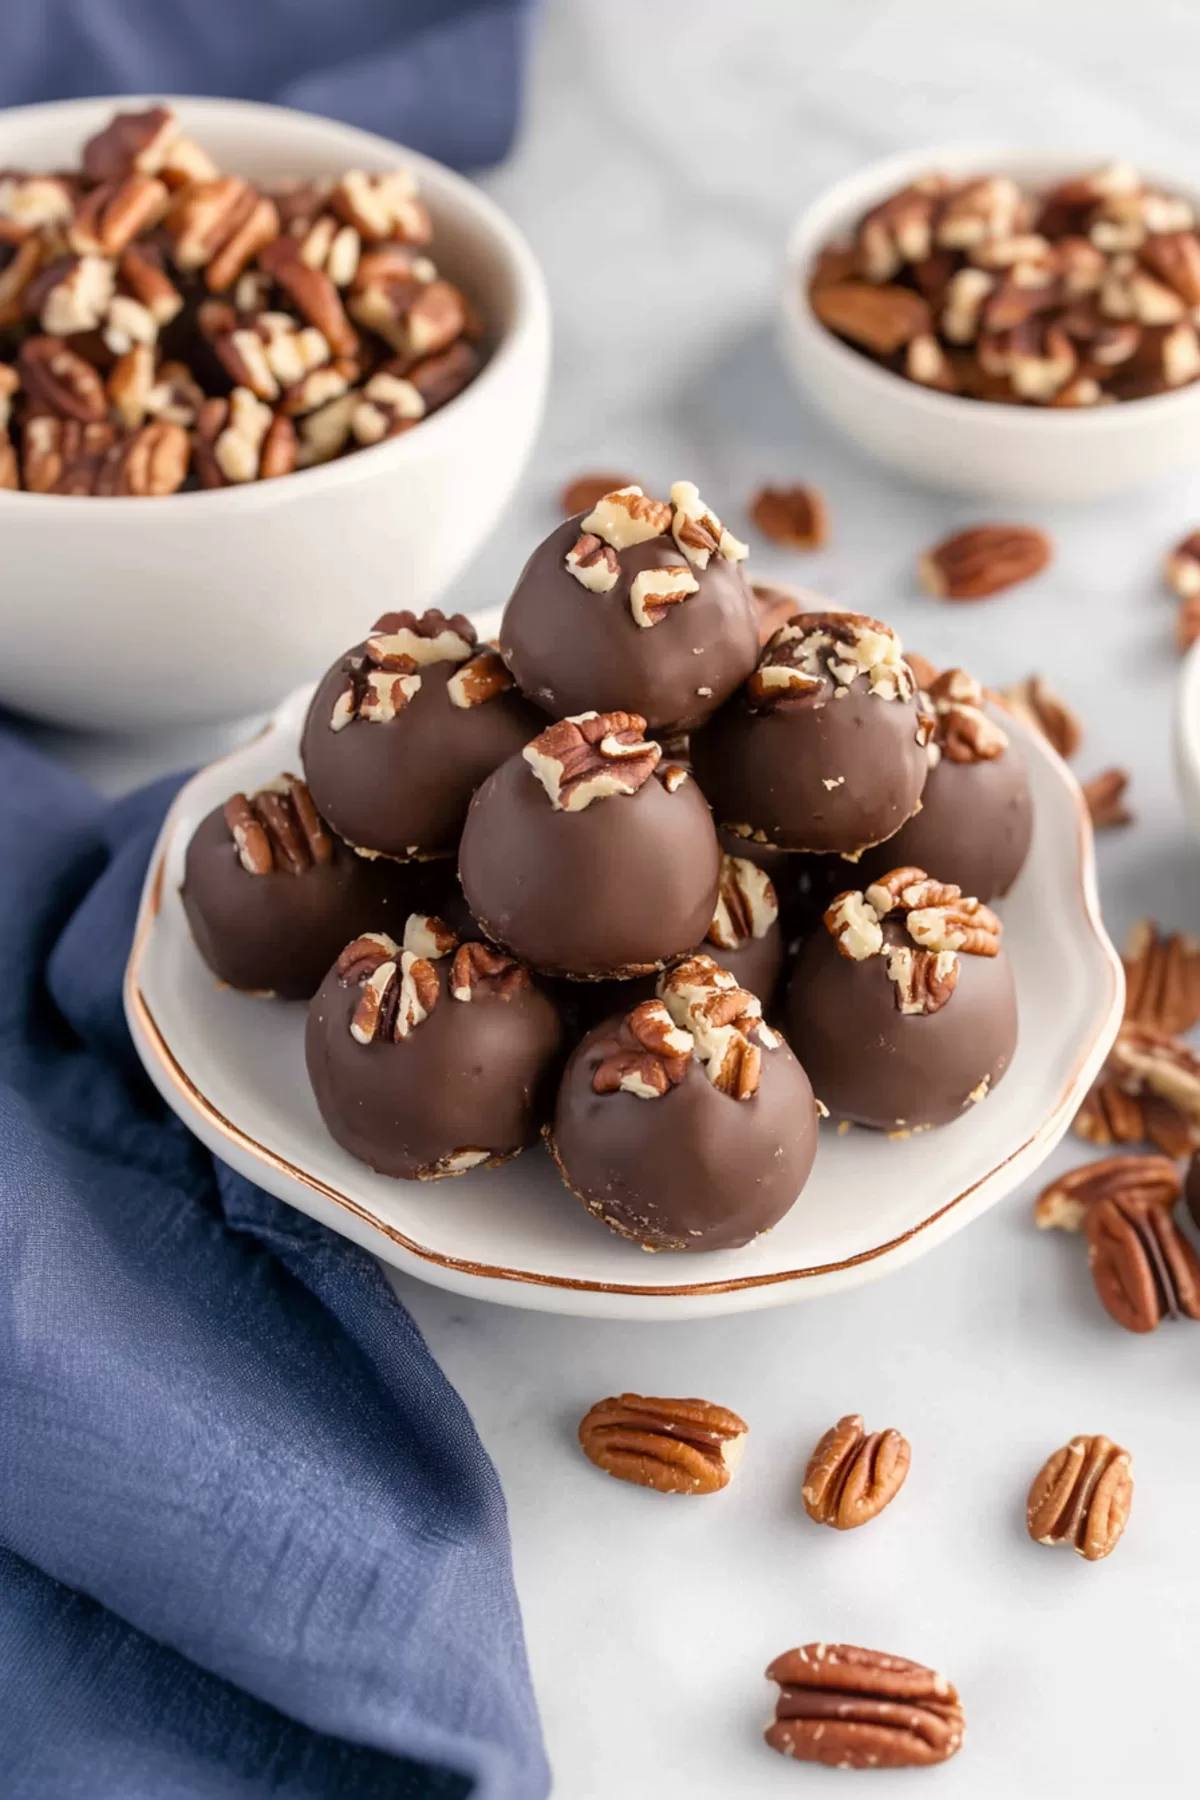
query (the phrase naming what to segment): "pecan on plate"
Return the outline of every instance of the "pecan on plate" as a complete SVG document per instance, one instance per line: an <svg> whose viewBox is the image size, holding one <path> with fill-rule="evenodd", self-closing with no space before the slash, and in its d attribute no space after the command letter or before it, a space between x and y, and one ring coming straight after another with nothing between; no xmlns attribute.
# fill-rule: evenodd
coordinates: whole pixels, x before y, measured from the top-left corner
<svg viewBox="0 0 1200 1800"><path fill-rule="evenodd" d="M1183 933L1164 934L1152 920L1141 919L1132 927L1122 953L1127 985L1125 1015L1128 1020L1152 1026L1171 1034L1184 1033L1200 1022L1200 940Z"/></svg>
<svg viewBox="0 0 1200 1800"><path fill-rule="evenodd" d="M866 1434L862 1415L846 1415L825 1433L814 1449L807 1465L802 1493L805 1510L814 1521L841 1530L855 1529L876 1517L898 1493L909 1471L911 1452L907 1439L893 1429Z"/></svg>
<svg viewBox="0 0 1200 1800"><path fill-rule="evenodd" d="M1036 674L1005 690L1001 697L1009 709L1038 730L1064 760L1069 760L1081 746L1084 736L1082 721L1042 676Z"/></svg>
<svg viewBox="0 0 1200 1800"><path fill-rule="evenodd" d="M242 868L253 877L278 873L300 876L311 867L332 861L334 840L315 807L306 783L286 772L251 795L237 793L227 801L223 813Z"/></svg>
<svg viewBox="0 0 1200 1800"><path fill-rule="evenodd" d="M747 940L765 937L779 917L777 892L770 878L752 861L722 853L717 906L706 940L721 950L735 950Z"/></svg>
<svg viewBox="0 0 1200 1800"><path fill-rule="evenodd" d="M624 475L583 475L574 478L562 488L559 498L559 505L564 516L568 517L591 511L605 496L617 490L636 485L632 478Z"/></svg>
<svg viewBox="0 0 1200 1800"><path fill-rule="evenodd" d="M361 975L342 975L347 982L357 979L362 990L350 1023L350 1033L359 1044L368 1045L374 1042L401 1042L432 1013L438 1003L440 991L436 969L430 960L393 944L391 953L372 968L368 957L363 963L366 972ZM341 974L342 965L365 940L359 940L343 952L338 967ZM377 943L390 943L381 934Z"/></svg>
<svg viewBox="0 0 1200 1800"><path fill-rule="evenodd" d="M523 756L544 788L555 810L580 811L596 800L615 795L634 795L650 779L661 758L661 747L645 738L645 720L637 714L589 712L562 720L549 727L523 749Z"/></svg>
<svg viewBox="0 0 1200 1800"><path fill-rule="evenodd" d="M667 1493L706 1495L727 1487L740 1461L749 1427L735 1413L701 1399L648 1398L628 1393L597 1402L580 1421L579 1443L588 1459L613 1477Z"/></svg>
<svg viewBox="0 0 1200 1800"><path fill-rule="evenodd" d="M675 1025L692 1036L694 1053L713 1087L739 1101L750 1100L758 1090L762 1069L762 1053L776 1051L783 1040L763 1022L761 1001L756 996L738 986L735 978L705 954L694 954L666 970L658 980L658 993Z"/></svg>
<svg viewBox="0 0 1200 1800"><path fill-rule="evenodd" d="M762 487L756 494L751 504L751 515L756 526L772 542L798 550L818 550L825 546L829 538L828 510L820 492L812 486L798 485L785 488Z"/></svg>
<svg viewBox="0 0 1200 1800"><path fill-rule="evenodd" d="M935 721L933 743L941 754L954 763L971 763L995 759L1005 753L1008 743L1007 733L984 712L985 691L978 681L961 669L951 668L936 676L924 690L932 707Z"/></svg>
<svg viewBox="0 0 1200 1800"><path fill-rule="evenodd" d="M912 290L894 285L874 286L865 281L852 280L823 286L812 293L811 303L816 316L829 330L877 356L889 357L919 335L928 335L931 325L931 310L927 301Z"/></svg>
<svg viewBox="0 0 1200 1800"><path fill-rule="evenodd" d="M532 986L529 971L522 962L479 941L471 941L460 945L455 954L450 977L450 993L455 1000L466 1003L491 999L508 1001L517 993Z"/></svg>
<svg viewBox="0 0 1200 1800"><path fill-rule="evenodd" d="M1088 1561L1106 1558L1118 1543L1127 1522L1133 1494L1133 1476L1131 1455L1103 1436L1077 1436L1051 1456L1032 1483L1027 1502L1026 1516L1028 1533L1038 1543L1049 1546L1068 1545Z"/></svg>
<svg viewBox="0 0 1200 1800"><path fill-rule="evenodd" d="M768 1668L766 1677L780 1685L775 1717L764 1734L769 1747L796 1760L852 1769L917 1767L945 1762L960 1749L966 1724L957 1692L949 1680L916 1662L855 1646L812 1643L783 1653Z"/></svg>
<svg viewBox="0 0 1200 1800"><path fill-rule="evenodd" d="M1043 570L1051 560L1052 546L1045 534L1033 528L1017 525L983 525L963 530L942 541L920 557L918 567L922 584L933 596L957 601L985 598L1031 578Z"/></svg>
<svg viewBox="0 0 1200 1800"><path fill-rule="evenodd" d="M628 1014L622 1023L622 1034L631 1041L628 1048L615 1051L599 1063L593 1076L593 1090L597 1093L628 1092L641 1099L656 1099L684 1080L694 1047L694 1038L688 1030L679 1027L662 1001L657 999L641 1003Z"/></svg>
<svg viewBox="0 0 1200 1800"><path fill-rule="evenodd" d="M172 240L174 262L183 271L203 271L206 287L215 294L229 288L254 258L264 253L278 236L279 220L273 203L240 177L230 176L187 184L180 191L166 216L165 227Z"/></svg>
<svg viewBox="0 0 1200 1800"><path fill-rule="evenodd" d="M1088 1241L1089 1263L1099 1298L1112 1318L1130 1332L1144 1333L1154 1330L1165 1319L1200 1319L1200 1259L1175 1224L1170 1209L1159 1204L1136 1203L1121 1197L1103 1200L1086 1211L1082 1226Z"/></svg>
<svg viewBox="0 0 1200 1800"><path fill-rule="evenodd" d="M1134 815L1126 805L1124 797L1130 781L1129 772L1115 767L1103 771L1082 784L1082 792L1094 827L1098 830L1124 827L1134 822Z"/></svg>
<svg viewBox="0 0 1200 1800"><path fill-rule="evenodd" d="M1138 1156L1112 1156L1081 1165L1053 1179L1043 1189L1035 1202L1034 1215L1038 1228L1080 1232L1090 1211L1109 1199L1122 1199L1133 1205L1172 1208L1181 1194L1181 1177L1173 1159L1163 1154Z"/></svg>

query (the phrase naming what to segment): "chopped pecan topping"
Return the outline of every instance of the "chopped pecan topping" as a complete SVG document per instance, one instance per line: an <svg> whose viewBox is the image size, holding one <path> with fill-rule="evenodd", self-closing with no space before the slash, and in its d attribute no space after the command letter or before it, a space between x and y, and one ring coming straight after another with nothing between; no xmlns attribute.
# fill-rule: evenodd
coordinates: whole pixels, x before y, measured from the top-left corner
<svg viewBox="0 0 1200 1800"><path fill-rule="evenodd" d="M945 1677L906 1659L852 1646L814 1643L785 1652L770 1665L766 1676L780 1686L775 1718L764 1734L771 1748L796 1760L854 1769L930 1766L947 1760L960 1749L966 1724L957 1691Z"/></svg>
<svg viewBox="0 0 1200 1800"><path fill-rule="evenodd" d="M650 1398L628 1393L596 1403L579 1425L579 1441L585 1455L603 1471L617 1478L667 1493L710 1494L727 1486L739 1464L749 1427L733 1412L703 1400Z"/></svg>
<svg viewBox="0 0 1200 1800"><path fill-rule="evenodd" d="M224 815L242 867L254 877L278 872L299 876L312 866L330 863L333 853L333 838L314 806L307 784L287 772L250 796L238 792L225 804Z"/></svg>
<svg viewBox="0 0 1200 1800"><path fill-rule="evenodd" d="M1130 1454L1103 1436L1078 1436L1050 1457L1031 1485L1026 1512L1028 1534L1038 1543L1050 1546L1067 1545L1089 1561L1101 1560L1113 1551L1126 1526L1133 1494L1132 1460Z"/></svg>
<svg viewBox="0 0 1200 1800"><path fill-rule="evenodd" d="M90 182L103 183L124 180L133 174L154 175L162 168L171 146L179 135L178 123L173 113L165 107L155 107L139 113L117 113L105 128L85 143L82 154L83 172Z"/></svg>
<svg viewBox="0 0 1200 1800"><path fill-rule="evenodd" d="M559 497L559 505L564 515L569 517L590 511L610 493L636 485L631 478L623 475L584 475L575 478L564 486Z"/></svg>
<svg viewBox="0 0 1200 1800"><path fill-rule="evenodd" d="M1008 744L1007 734L984 713L985 692L978 680L959 669L948 669L936 677L926 690L935 718L934 735L931 746L953 763L971 763L994 759L1004 754Z"/></svg>
<svg viewBox="0 0 1200 1800"><path fill-rule="evenodd" d="M990 596L1037 575L1050 561L1053 547L1045 534L1033 528L1015 525L984 525L966 529L941 542L919 558L919 571L923 587L936 597L957 600L972 600Z"/></svg>
<svg viewBox="0 0 1200 1800"><path fill-rule="evenodd" d="M497 649L488 646L460 666L447 684L448 697L453 705L466 709L485 704L513 688L515 684Z"/></svg>
<svg viewBox="0 0 1200 1800"><path fill-rule="evenodd" d="M899 945L889 947L886 954L888 976L896 990L896 1004L901 1013L927 1015L939 1011L949 1000L956 988L959 974L959 962L954 950L935 951Z"/></svg>
<svg viewBox="0 0 1200 1800"><path fill-rule="evenodd" d="M599 1063L593 1075L593 1090L600 1094L622 1091L643 1099L658 1098L684 1079L695 1043L691 1033L678 1027L660 999L641 1003L623 1021L623 1033L633 1040L631 1047L612 1053Z"/></svg>
<svg viewBox="0 0 1200 1800"><path fill-rule="evenodd" d="M1138 920L1127 938L1123 958L1127 986L1125 1019L1154 1027L1169 1034L1182 1034L1200 1022L1200 940L1185 933L1164 934L1152 920Z"/></svg>
<svg viewBox="0 0 1200 1800"><path fill-rule="evenodd" d="M414 913L407 916L402 947L417 956L432 962L447 956L458 948L458 938L450 926L437 916Z"/></svg>
<svg viewBox="0 0 1200 1800"><path fill-rule="evenodd" d="M751 512L754 523L771 541L794 549L814 551L824 547L829 537L828 511L822 495L811 486L800 485L784 488L762 487L752 501Z"/></svg>
<svg viewBox="0 0 1200 1800"><path fill-rule="evenodd" d="M779 909L776 891L769 877L752 861L723 853L716 911L706 940L723 950L736 950L745 941L765 937L778 919Z"/></svg>
<svg viewBox="0 0 1200 1800"><path fill-rule="evenodd" d="M558 721L524 747L522 755L545 789L555 810L581 811L598 798L635 794L653 774L661 757L661 746L644 738L645 720L637 714L588 712Z"/></svg>
<svg viewBox="0 0 1200 1800"><path fill-rule="evenodd" d="M1085 1211L1082 1226L1088 1245L1089 1263L1099 1298L1112 1318L1127 1330L1142 1334L1153 1330L1165 1319L1200 1319L1200 1259L1175 1224L1170 1210L1161 1204L1132 1201L1124 1194L1097 1202Z"/></svg>
<svg viewBox="0 0 1200 1800"><path fill-rule="evenodd" d="M677 546L692 565L704 571L714 553L729 561L743 561L748 555L748 546L734 537L702 499L695 484L686 480L673 483L669 493L672 512L671 531Z"/></svg>
<svg viewBox="0 0 1200 1800"><path fill-rule="evenodd" d="M376 667L391 667L391 660L398 657L422 666L445 661L460 663L470 658L476 646L476 632L469 619L460 614L447 616L438 609L430 609L419 616L410 611L384 614L376 623L366 645L367 654Z"/></svg>
<svg viewBox="0 0 1200 1800"><path fill-rule="evenodd" d="M1042 676L1034 674L1018 684L1003 691L1002 698L1011 711L1040 731L1061 757L1068 761L1077 752L1083 741L1083 726L1078 716L1062 699Z"/></svg>
<svg viewBox="0 0 1200 1800"><path fill-rule="evenodd" d="M428 212L418 197L418 185L414 172L400 167L380 174L359 170L348 171L333 187L330 202L338 216L354 228L365 242L375 243L390 239L422 245L430 241L432 229Z"/></svg>
<svg viewBox="0 0 1200 1800"><path fill-rule="evenodd" d="M735 978L704 954L696 954L665 971L658 981L658 994L675 1025L692 1036L694 1053L714 1087L740 1101L752 1098L761 1083L762 1051L778 1049L781 1039L763 1023L761 1001L738 985Z"/></svg>
<svg viewBox="0 0 1200 1800"><path fill-rule="evenodd" d="M784 702L851 686L859 678L864 679L871 695L884 700L909 700L916 696L915 682L903 656L900 641L889 627L867 616L851 613L801 613L777 630L768 643L746 688L756 710L768 709Z"/></svg>
<svg viewBox="0 0 1200 1800"><path fill-rule="evenodd" d="M929 1014L939 1010L950 1000L958 983L958 954L998 955L1002 925L994 913L976 899L963 896L956 885L935 883L919 868L905 867L893 870L863 891L844 891L825 910L824 922L841 955L858 962L883 953L888 975L894 986L897 1009L905 1013ZM882 923L899 911L912 944L886 942Z"/></svg>
<svg viewBox="0 0 1200 1800"><path fill-rule="evenodd" d="M873 286L868 281L850 280L821 287L811 294L811 304L818 319L831 331L877 356L891 357L915 337L929 334L932 320L929 302L909 289L894 285Z"/></svg>
<svg viewBox="0 0 1200 1800"><path fill-rule="evenodd" d="M101 378L93 367L58 338L50 336L34 336L25 340L18 357L17 367L22 387L36 409L62 419L72 419L84 424L104 421L107 411L106 396Z"/></svg>
<svg viewBox="0 0 1200 1800"><path fill-rule="evenodd" d="M657 777L669 794L673 794L686 783L689 778L689 770L680 764L670 763L660 763L655 772Z"/></svg>
<svg viewBox="0 0 1200 1800"><path fill-rule="evenodd" d="M616 552L665 534L670 530L673 516L671 505L646 497L638 486L631 486L605 495L581 522L580 533L597 537Z"/></svg>
<svg viewBox="0 0 1200 1800"><path fill-rule="evenodd" d="M814 1449L807 1465L802 1494L805 1511L815 1522L843 1530L857 1528L875 1518L898 1493L908 1473L912 1454L907 1440L895 1429L866 1434L862 1415L846 1415L825 1433Z"/></svg>
<svg viewBox="0 0 1200 1800"><path fill-rule="evenodd" d="M1119 768L1110 768L1082 783L1082 792L1095 829L1107 829L1123 827L1134 822L1134 816L1125 803L1125 794L1131 780L1128 772Z"/></svg>
<svg viewBox="0 0 1200 1800"><path fill-rule="evenodd" d="M330 719L330 729L337 733L357 718L371 722L388 723L401 713L421 687L421 679L414 660L397 656L389 658L385 666L374 665L368 655L360 656L350 655L342 664L347 683L335 700Z"/></svg>
<svg viewBox="0 0 1200 1800"><path fill-rule="evenodd" d="M1081 1230L1089 1213L1098 1205L1111 1199L1122 1200L1135 1207L1160 1206L1170 1208L1178 1201L1183 1185L1173 1159L1163 1155L1126 1156L1117 1155L1084 1164L1055 1178L1042 1190L1035 1204L1035 1221L1040 1229L1059 1229L1074 1233Z"/></svg>
<svg viewBox="0 0 1200 1800"><path fill-rule="evenodd" d="M348 985L365 981L385 962L394 961L401 948L386 933L367 933L354 940L340 953L336 966L338 978Z"/></svg>
<svg viewBox="0 0 1200 1800"><path fill-rule="evenodd" d="M362 990L350 1023L351 1035L361 1044L403 1041L437 1006L440 991L436 970L429 960L404 949L369 968L369 958L363 960L364 973L354 976L343 975L343 980L357 979ZM343 960L350 955L343 951Z"/></svg>
<svg viewBox="0 0 1200 1800"><path fill-rule="evenodd" d="M478 941L469 941L456 950L450 978L450 990L455 1001L470 1002L481 999L511 1000L513 995L532 986L529 970L521 962Z"/></svg>
<svg viewBox="0 0 1200 1800"><path fill-rule="evenodd" d="M880 916L861 891L846 890L836 896L823 913L823 922L836 943L840 954L849 960L860 961L881 954L883 947L883 936Z"/></svg>
<svg viewBox="0 0 1200 1800"><path fill-rule="evenodd" d="M610 591L616 584L620 572L616 551L592 533L582 533L567 553L565 559L565 567L588 591L601 593Z"/></svg>
<svg viewBox="0 0 1200 1800"><path fill-rule="evenodd" d="M639 571L630 584L629 597L633 616L638 625L644 628L650 628L660 623L672 607L684 601L699 589L699 584L686 565Z"/></svg>

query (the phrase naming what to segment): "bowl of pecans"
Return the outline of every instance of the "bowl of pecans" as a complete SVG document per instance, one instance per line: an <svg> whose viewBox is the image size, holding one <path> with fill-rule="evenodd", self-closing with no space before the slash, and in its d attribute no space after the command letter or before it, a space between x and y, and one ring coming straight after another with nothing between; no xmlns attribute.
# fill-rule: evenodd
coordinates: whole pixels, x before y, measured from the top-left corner
<svg viewBox="0 0 1200 1800"><path fill-rule="evenodd" d="M826 189L797 220L789 240L781 302L780 345L804 397L866 452L912 478L942 489L1026 502L1088 501L1143 485L1200 460L1200 252L1191 192L1178 183L1078 153L957 146L927 149L874 163Z"/></svg>
<svg viewBox="0 0 1200 1800"><path fill-rule="evenodd" d="M549 362L549 309L540 269L521 235L481 190L439 164L368 133L299 112L241 101L171 99L61 102L0 113L0 522L6 579L0 584L0 704L67 726L129 730L242 716L265 709L337 651L367 608L424 607L437 599L487 537L519 477L541 417Z"/></svg>

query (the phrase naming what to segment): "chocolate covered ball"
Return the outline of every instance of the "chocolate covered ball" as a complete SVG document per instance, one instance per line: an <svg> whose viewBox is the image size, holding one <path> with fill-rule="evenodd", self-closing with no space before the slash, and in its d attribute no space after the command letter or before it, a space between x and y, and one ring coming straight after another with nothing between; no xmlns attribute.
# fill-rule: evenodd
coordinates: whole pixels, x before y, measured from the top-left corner
<svg viewBox="0 0 1200 1800"><path fill-rule="evenodd" d="M744 839L789 850L853 855L892 836L917 809L928 772L926 749L932 727L894 632L879 622L855 613L800 614L775 632L747 684L691 740L692 765L719 824Z"/></svg>
<svg viewBox="0 0 1200 1800"><path fill-rule="evenodd" d="M834 1116L903 1134L951 1122L987 1098L1007 1070L1017 1042L1017 1009L1012 971L1001 943L1001 923L985 905L915 868L898 868L864 890L843 892L828 908L823 926L808 939L796 962L785 1002L784 1028L791 1045L806 1067L818 1096Z"/></svg>
<svg viewBox="0 0 1200 1800"><path fill-rule="evenodd" d="M287 773L251 796L240 792L201 821L188 845L181 898L197 948L218 979L232 988L293 999L311 997L345 943L373 922L399 926L423 895L423 870L364 862L333 834L318 813L306 785Z"/></svg>
<svg viewBox="0 0 1200 1800"><path fill-rule="evenodd" d="M466 618L433 610L418 617L410 612L383 615L368 638L330 668L315 692L304 727L301 752L308 782L319 808L337 832L358 850L399 860L453 856L472 795L482 780L539 729L542 717L517 692L496 651L477 647L475 630Z"/></svg>
<svg viewBox="0 0 1200 1800"><path fill-rule="evenodd" d="M599 1220L647 1249L695 1251L737 1248L777 1223L794 1203L810 1173L817 1146L817 1112L807 1074L779 1036L763 1024L759 1002L705 955L678 964L659 980L660 996L602 1024L588 1034L572 1053L559 1090L548 1145L566 1184Z"/></svg>
<svg viewBox="0 0 1200 1800"><path fill-rule="evenodd" d="M471 805L460 847L459 873L467 905L488 937L544 974L591 980L649 974L702 941L715 913L720 857L711 816L697 785L681 767L663 762L658 744L644 738L645 722L635 714L584 714L549 727L484 781Z"/></svg>
<svg viewBox="0 0 1200 1800"><path fill-rule="evenodd" d="M637 486L610 493L590 512L562 524L531 554L504 613L499 639L502 655L522 691L554 718L589 710L637 712L654 728L690 729L708 717L754 669L758 651L756 604L741 567L746 551L705 505L693 484L681 481L672 487L670 503L646 497Z"/></svg>
<svg viewBox="0 0 1200 1800"><path fill-rule="evenodd" d="M865 854L857 872L867 880L903 863L937 870L942 877L984 901L1007 894L1023 867L1032 838L1033 812L1026 762L1000 723L987 712L983 686L961 670L951 669L936 677L925 693L935 717L934 737L927 749L930 767L919 810L888 842Z"/></svg>
<svg viewBox="0 0 1200 1800"><path fill-rule="evenodd" d="M382 932L366 933L344 949L309 1006L305 1052L312 1089L326 1127L343 1148L381 1174L406 1179L436 1180L507 1161L534 1141L551 1104L564 1041L558 1011L522 965L478 942L460 944L442 920L415 914L406 923L401 944Z"/></svg>

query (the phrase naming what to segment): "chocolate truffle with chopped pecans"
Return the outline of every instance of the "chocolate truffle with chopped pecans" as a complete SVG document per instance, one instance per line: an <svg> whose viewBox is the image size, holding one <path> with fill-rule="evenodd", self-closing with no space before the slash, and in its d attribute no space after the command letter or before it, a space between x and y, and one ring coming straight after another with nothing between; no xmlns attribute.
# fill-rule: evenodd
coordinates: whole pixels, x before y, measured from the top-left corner
<svg viewBox="0 0 1200 1800"><path fill-rule="evenodd" d="M961 669L948 669L931 682L924 695L935 718L934 735L927 748L930 767L919 810L887 843L865 854L858 870L867 881L903 863L931 868L984 902L1007 893L1023 868L1033 833L1033 809L1025 760L995 715L988 709L983 686Z"/></svg>
<svg viewBox="0 0 1200 1800"><path fill-rule="evenodd" d="M760 1002L708 956L699 955L675 965L658 980L658 996L596 1027L576 1048L564 1074L547 1143L565 1182L592 1214L616 1232L651 1250L703 1251L738 1248L777 1223L792 1206L809 1176L817 1146L817 1109L806 1073L781 1037L763 1023Z"/></svg>
<svg viewBox="0 0 1200 1800"><path fill-rule="evenodd" d="M709 809L696 783L682 766L665 761L658 743L645 739L646 721L634 713L583 713L548 727L484 781L472 803L460 845L459 873L467 904L489 939L520 956L540 972L584 981L649 974L702 941L713 919L718 899L720 855Z"/></svg>
<svg viewBox="0 0 1200 1800"><path fill-rule="evenodd" d="M181 896L192 934L203 958L220 981L236 989L294 999L311 997L345 943L372 923L399 925L417 903L431 875L422 865L404 869L385 863L371 864L358 857L328 829L303 781L286 773L251 795L237 794L202 820L188 843Z"/></svg>
<svg viewBox="0 0 1200 1800"><path fill-rule="evenodd" d="M363 855L403 860L452 856L473 794L485 777L538 731L542 718L517 692L497 652L479 644L469 619L432 610L417 617L411 612L388 613L377 621L369 637L333 664L316 690L305 724L301 750L306 776L318 806L337 832Z"/></svg>
<svg viewBox="0 0 1200 1800"><path fill-rule="evenodd" d="M933 728L895 632L876 620L854 613L821 612L797 615L773 634L747 683L702 729L691 734L691 753L697 777L722 828L748 843L852 857L892 836L918 808L928 772L927 747Z"/></svg>
<svg viewBox="0 0 1200 1800"><path fill-rule="evenodd" d="M810 1075L818 1097L834 1116L904 1136L958 1119L987 1098L1008 1069L1017 1043L1017 1009L1012 971L1002 945L1000 920L984 904L914 867L897 867L864 889L840 893L798 957L786 997L784 1031Z"/></svg>
<svg viewBox="0 0 1200 1800"><path fill-rule="evenodd" d="M382 1175L432 1181L505 1162L535 1140L552 1103L564 1038L557 1009L521 963L478 942L463 942L435 916L412 914L399 942L375 929L346 946L310 1004L306 1036L306 1058L311 1085L326 1127L341 1146Z"/></svg>
<svg viewBox="0 0 1200 1800"><path fill-rule="evenodd" d="M500 629L500 650L521 691L554 718L589 710L638 712L652 729L688 730L705 720L752 671L757 655L757 606L741 565L748 551L721 523L690 481L673 484L669 502L650 497L635 485L605 495L592 510L561 525L531 554L508 603Z"/></svg>

